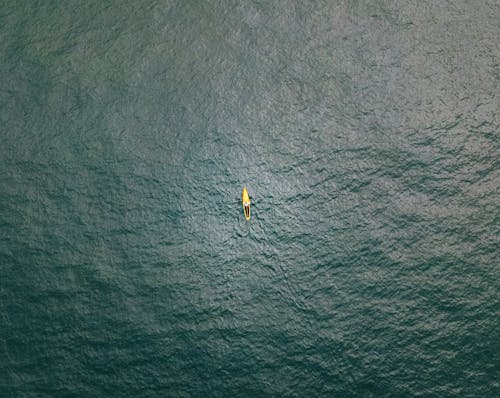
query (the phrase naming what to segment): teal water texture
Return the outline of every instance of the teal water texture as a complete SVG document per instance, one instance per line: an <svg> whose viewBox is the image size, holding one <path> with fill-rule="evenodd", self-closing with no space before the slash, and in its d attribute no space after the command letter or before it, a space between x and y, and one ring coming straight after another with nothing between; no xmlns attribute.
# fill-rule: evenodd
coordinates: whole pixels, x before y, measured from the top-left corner
<svg viewBox="0 0 500 398"><path fill-rule="evenodd" d="M499 269L499 181L500 5L494 1L215 1L2 1L0 7L0 397L414 397L500 397ZM240 192L245 184L253 198L252 219L244 221Z"/></svg>

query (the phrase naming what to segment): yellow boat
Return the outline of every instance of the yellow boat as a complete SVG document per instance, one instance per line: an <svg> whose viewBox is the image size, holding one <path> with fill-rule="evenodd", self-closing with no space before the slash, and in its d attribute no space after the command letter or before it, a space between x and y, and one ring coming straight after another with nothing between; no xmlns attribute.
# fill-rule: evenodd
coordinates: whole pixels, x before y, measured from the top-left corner
<svg viewBox="0 0 500 398"><path fill-rule="evenodd" d="M248 220L246 221L250 220L250 198L247 191L246 187L243 188L242 197L242 201L245 219Z"/></svg>

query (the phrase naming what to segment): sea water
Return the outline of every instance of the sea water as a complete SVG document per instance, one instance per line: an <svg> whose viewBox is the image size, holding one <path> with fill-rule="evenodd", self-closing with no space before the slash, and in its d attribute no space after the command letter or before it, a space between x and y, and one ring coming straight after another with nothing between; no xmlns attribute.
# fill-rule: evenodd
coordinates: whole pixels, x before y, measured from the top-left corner
<svg viewBox="0 0 500 398"><path fill-rule="evenodd" d="M5 1L0 4L0 391L1 397L414 397L496 397L500 395L499 270L500 6L496 1L215 1ZM245 185L252 196L252 218L245 222L240 195Z"/></svg>

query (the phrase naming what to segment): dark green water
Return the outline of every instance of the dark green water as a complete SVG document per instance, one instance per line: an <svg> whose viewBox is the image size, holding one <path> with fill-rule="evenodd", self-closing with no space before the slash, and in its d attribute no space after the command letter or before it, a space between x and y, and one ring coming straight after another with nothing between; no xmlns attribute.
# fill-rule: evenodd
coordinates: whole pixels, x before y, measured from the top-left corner
<svg viewBox="0 0 500 398"><path fill-rule="evenodd" d="M500 269L499 265L500 193L500 4L496 1L163 1L3 1L0 5L0 397L500 397ZM250 223L243 219L240 196L245 184L255 200Z"/></svg>

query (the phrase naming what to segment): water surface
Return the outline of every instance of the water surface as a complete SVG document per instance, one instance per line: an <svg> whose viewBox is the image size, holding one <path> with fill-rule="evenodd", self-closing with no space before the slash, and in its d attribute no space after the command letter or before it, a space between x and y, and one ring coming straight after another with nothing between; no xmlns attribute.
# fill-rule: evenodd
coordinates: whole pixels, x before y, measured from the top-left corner
<svg viewBox="0 0 500 398"><path fill-rule="evenodd" d="M334 397L422 396L490 397L499 396L499 175L500 7L497 2L323 1L179 1L43 2L6 0L0 6L0 391L3 397L123 396ZM245 184L253 197L252 220L244 221L239 195Z"/></svg>

